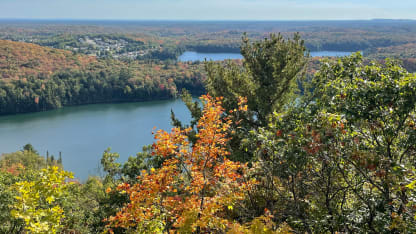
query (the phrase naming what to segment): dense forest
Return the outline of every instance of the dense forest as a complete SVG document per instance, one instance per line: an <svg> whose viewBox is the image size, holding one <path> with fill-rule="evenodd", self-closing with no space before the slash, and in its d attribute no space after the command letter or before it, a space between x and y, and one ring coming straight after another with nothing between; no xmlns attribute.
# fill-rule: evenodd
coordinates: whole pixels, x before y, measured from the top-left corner
<svg viewBox="0 0 416 234"><path fill-rule="evenodd" d="M416 157L416 75L408 72L399 62L389 59L382 61L365 61L361 53L336 60L328 59L316 64L317 70L312 77L307 74L309 60L304 42L297 33L289 39L279 34L255 42L244 36L240 49L245 60L222 63L209 62L205 64L206 76L204 83L207 94L201 97L201 102L193 102L191 95L185 92L182 97L192 115L191 125L184 125L172 112L172 131L157 130L154 134L155 142L124 163L117 162L119 155L109 150L104 151L101 163L106 174L103 178L91 176L84 184L74 180L72 173L66 172L55 158L40 156L32 145L25 145L21 151L0 156L0 230L6 233L254 233L416 233ZM65 82L67 78L53 75L45 80Z"/></svg>
<svg viewBox="0 0 416 234"><path fill-rule="evenodd" d="M59 108L63 106L107 102L141 101L174 98L183 89L187 89L193 94L198 95L204 92L203 82L205 75L202 64L196 63L164 62L157 60L150 60L122 61L111 59L97 59L93 57L74 53L64 50L52 49L28 43L0 40L0 114L8 114L49 110Z"/></svg>

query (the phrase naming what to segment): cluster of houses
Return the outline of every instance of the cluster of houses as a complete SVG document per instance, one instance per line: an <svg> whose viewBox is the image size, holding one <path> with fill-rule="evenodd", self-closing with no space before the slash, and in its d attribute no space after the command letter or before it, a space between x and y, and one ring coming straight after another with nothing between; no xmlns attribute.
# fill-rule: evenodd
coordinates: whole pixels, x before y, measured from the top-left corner
<svg viewBox="0 0 416 234"><path fill-rule="evenodd" d="M131 59L135 59L138 57L144 56L155 50L159 50L160 47L136 46L128 46L130 42L122 38L111 39L111 38L96 36L82 36L77 38L75 44L74 42L66 43L60 46L52 45L46 45L51 47L69 50L85 54L92 56L101 57L111 57L117 59L122 59L126 58ZM42 40L35 37L25 37L17 39L15 38L10 38L10 40L39 44L43 45ZM8 37L3 39L9 39Z"/></svg>
<svg viewBox="0 0 416 234"><path fill-rule="evenodd" d="M112 39L97 37L91 37L84 37L78 38L78 41L82 46L78 48L65 48L72 50L82 52L92 56L102 57L106 57L110 56L117 59L126 58L134 59L139 56L143 56L149 53L149 49L145 49L145 48L138 50L133 51L129 51L123 50L128 44L129 42L123 39Z"/></svg>

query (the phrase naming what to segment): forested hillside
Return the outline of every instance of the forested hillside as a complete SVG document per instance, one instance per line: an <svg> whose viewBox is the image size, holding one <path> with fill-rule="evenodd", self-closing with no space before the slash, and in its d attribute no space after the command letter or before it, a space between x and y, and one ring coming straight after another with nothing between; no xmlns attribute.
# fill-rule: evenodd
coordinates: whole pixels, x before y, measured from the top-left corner
<svg viewBox="0 0 416 234"><path fill-rule="evenodd" d="M64 50L58 50L40 46L35 44L19 42L15 42L7 40L0 40L0 77L3 79L16 79L27 78L33 76L39 76L48 77L52 74L57 71L68 69L84 69L97 63L97 60L93 57L82 55L74 55L72 52Z"/></svg>
<svg viewBox="0 0 416 234"><path fill-rule="evenodd" d="M50 48L22 42L0 41L0 114L8 114L48 110L58 108L63 106L107 102L141 101L174 98L181 89L185 88L195 94L201 94L204 90L203 84L204 74L202 64L191 64L175 62L171 63L164 63L157 60L133 61L123 61L111 59L98 59L94 57L78 54L68 51Z"/></svg>

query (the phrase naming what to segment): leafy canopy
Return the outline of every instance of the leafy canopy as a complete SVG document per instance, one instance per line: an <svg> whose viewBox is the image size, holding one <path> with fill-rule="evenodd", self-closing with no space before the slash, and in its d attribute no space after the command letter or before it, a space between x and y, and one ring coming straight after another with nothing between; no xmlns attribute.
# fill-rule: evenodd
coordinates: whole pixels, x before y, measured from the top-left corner
<svg viewBox="0 0 416 234"><path fill-rule="evenodd" d="M62 226L61 222L64 217L63 210L59 203L63 199L67 196L67 191L69 184L65 180L73 177L71 173L60 170L57 166L42 169L32 181L23 181L17 182L15 188L18 192L19 195L15 197L16 201L13 205L13 209L10 213L16 218L23 219L26 225L25 229L30 232L35 233L55 233L59 231Z"/></svg>

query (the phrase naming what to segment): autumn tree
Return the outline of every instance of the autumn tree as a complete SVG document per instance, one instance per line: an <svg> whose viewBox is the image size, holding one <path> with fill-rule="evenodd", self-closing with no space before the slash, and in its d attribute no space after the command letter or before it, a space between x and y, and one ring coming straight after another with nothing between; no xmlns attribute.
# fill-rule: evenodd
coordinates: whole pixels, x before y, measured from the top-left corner
<svg viewBox="0 0 416 234"><path fill-rule="evenodd" d="M16 183L16 190L19 192L13 205L13 210L11 211L11 215L16 218L22 219L25 223L24 229L32 233L57 233L62 227L62 221L65 216L62 208L60 204L60 200L65 198L69 183L65 181L68 178L72 178L72 173L66 172L61 170L57 167L47 167L49 168L43 169L30 181L20 181Z"/></svg>
<svg viewBox="0 0 416 234"><path fill-rule="evenodd" d="M143 171L137 178L136 184L119 184L118 191L129 194L130 200L115 216L109 218L109 227L123 227L137 231L150 233L175 230L181 233L200 232L213 232L225 230L234 222L229 215L236 203L244 198L245 192L250 185L243 176L246 169L246 165L227 159L229 152L227 148L228 134L232 120L228 118L223 118L224 110L221 106L222 99L203 95L204 108L200 119L197 125L198 132L195 144L191 145L187 135L191 129L185 129L173 128L171 133L160 130L155 134L154 154L164 157L163 167L157 169L153 168L148 171ZM240 108L236 112L245 110L245 100L240 98Z"/></svg>
<svg viewBox="0 0 416 234"><path fill-rule="evenodd" d="M9 153L0 155L0 221L2 224L0 228L0 233L19 233L23 231L26 223L20 218L12 216L10 211L14 209L13 205L17 202L16 198L19 192L17 189L13 189L16 183L24 181L32 181L35 177L36 179L37 171L47 167L47 162L44 157L40 156L34 148L29 143L22 148L24 149L13 153Z"/></svg>

